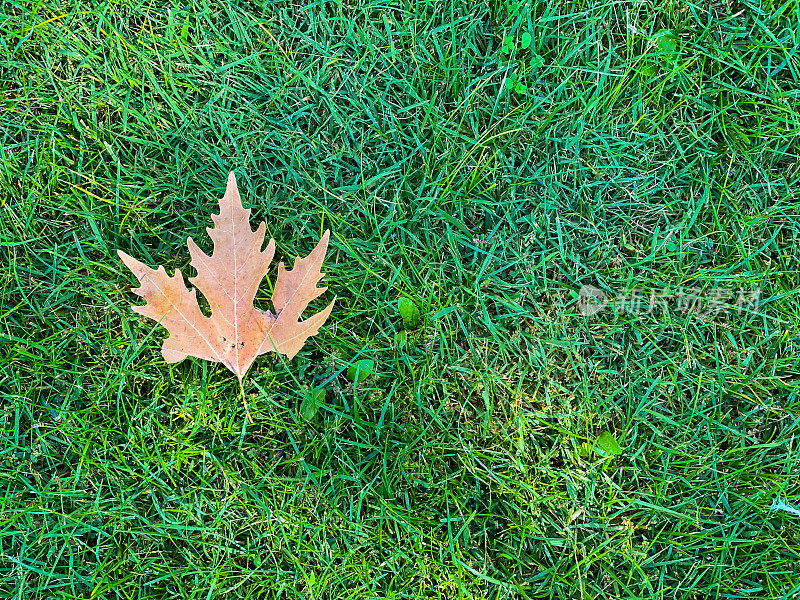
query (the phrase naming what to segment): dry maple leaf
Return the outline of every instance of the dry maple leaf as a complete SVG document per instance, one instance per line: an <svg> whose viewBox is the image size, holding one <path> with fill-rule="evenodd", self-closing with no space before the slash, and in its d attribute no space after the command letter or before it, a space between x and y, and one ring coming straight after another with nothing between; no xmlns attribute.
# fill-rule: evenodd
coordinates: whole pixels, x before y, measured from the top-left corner
<svg viewBox="0 0 800 600"><path fill-rule="evenodd" d="M326 291L326 287L316 287L323 275L320 270L327 249L330 231L326 230L316 247L306 258L296 257L293 270L286 270L280 262L272 299L276 314L255 309L253 302L258 288L267 272L275 251L275 242L271 238L265 250L261 250L265 237L265 222L253 233L249 223L250 209L243 209L234 174L230 172L225 194L219 201L220 215L211 215L216 228L206 228L214 244L214 252L209 257L188 237L187 242L197 276L188 279L208 300L212 315L206 316L201 312L194 289L188 289L179 269L170 279L162 265L153 270L119 249L117 254L142 285L131 290L148 302L144 305L132 306L134 311L159 322L171 333L163 342L162 354L167 362L176 363L189 356L222 363L238 377L240 383L257 356L274 350L293 358L309 337L316 334L331 312L335 299L325 309L302 321L300 317L310 302Z"/></svg>

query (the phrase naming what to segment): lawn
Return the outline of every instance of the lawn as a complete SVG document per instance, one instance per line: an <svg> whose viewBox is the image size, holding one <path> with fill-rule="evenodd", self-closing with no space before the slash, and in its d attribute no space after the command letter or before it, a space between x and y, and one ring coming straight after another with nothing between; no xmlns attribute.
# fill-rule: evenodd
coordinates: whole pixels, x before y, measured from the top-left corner
<svg viewBox="0 0 800 600"><path fill-rule="evenodd" d="M570 0L566 1L352 0L153 3L140 0L1 1L0 15L0 597L17 599L116 598L324 598L793 599L800 593L800 1ZM244 379L245 409L236 377L220 364L191 358L168 365L159 352L166 330L132 312L136 282L116 251L192 276L186 237L211 252L207 229L232 170L254 226L264 219L282 262L310 252L325 229L332 230L318 310L337 297L331 318L292 361L270 354L259 358ZM268 310L275 270L262 282L256 304Z"/></svg>

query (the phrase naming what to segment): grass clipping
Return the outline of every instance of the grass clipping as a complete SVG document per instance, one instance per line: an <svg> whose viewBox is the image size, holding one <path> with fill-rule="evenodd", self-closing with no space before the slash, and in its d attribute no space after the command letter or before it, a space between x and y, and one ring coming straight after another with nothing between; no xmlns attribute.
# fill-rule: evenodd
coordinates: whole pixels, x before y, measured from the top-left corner
<svg viewBox="0 0 800 600"><path fill-rule="evenodd" d="M225 194L219 201L219 215L211 215L215 228L206 229L214 244L213 254L209 257L188 237L187 244L197 276L188 279L204 296L210 305L211 315L207 317L201 312L194 289L188 289L179 269L170 279L163 266L152 269L119 249L118 256L140 281L140 287L131 290L147 301L145 305L132 306L133 310L160 323L171 333L163 342L162 355L167 362L176 363L189 356L222 363L237 376L240 386L247 371L259 355L272 351L282 353L290 359L296 355L309 337L316 334L331 312L335 299L324 309L303 321L299 318L310 302L328 289L316 286L324 275L320 270L327 249L330 231L326 230L316 247L306 258L296 257L293 270L288 270L280 263L272 297L275 314L256 309L253 302L260 284L267 272L275 251L273 238L262 252L266 226L263 221L253 233L249 223L250 210L242 206L234 174L230 172Z"/></svg>

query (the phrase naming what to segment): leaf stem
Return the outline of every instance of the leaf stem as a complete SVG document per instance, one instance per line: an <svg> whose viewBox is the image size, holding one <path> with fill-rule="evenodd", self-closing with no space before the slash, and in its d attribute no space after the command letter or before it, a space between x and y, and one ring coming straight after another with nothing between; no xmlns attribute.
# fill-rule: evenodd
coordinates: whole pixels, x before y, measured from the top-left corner
<svg viewBox="0 0 800 600"><path fill-rule="evenodd" d="M240 388L241 396L246 413L249 424L254 424L254 421L249 411L249 407L246 399L246 395L243 386L242 379L237 378Z"/></svg>

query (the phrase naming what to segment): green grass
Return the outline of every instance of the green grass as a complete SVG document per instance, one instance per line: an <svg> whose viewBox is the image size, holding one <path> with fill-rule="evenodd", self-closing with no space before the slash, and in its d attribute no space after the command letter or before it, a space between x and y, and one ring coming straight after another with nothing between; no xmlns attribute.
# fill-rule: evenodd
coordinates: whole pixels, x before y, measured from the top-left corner
<svg viewBox="0 0 800 600"><path fill-rule="evenodd" d="M583 0L513 4L449 0L181 3L3 1L0 13L0 597L22 598L796 598L800 596L800 515L771 508L775 500L800 508L800 267L800 4L795 0L753 3ZM230 170L236 171L243 199L277 243L279 261L309 252L325 227L333 230L325 280L338 304L325 327L292 362L260 358L244 381L254 425L248 423L235 377L219 365L192 359L171 367L160 358L161 328L131 312L133 278L116 256L117 249L190 275L187 235L209 250L206 228ZM702 315L678 310L677 298L650 314L610 311L583 317L576 302L581 285L594 285L616 299L625 291L762 289L757 306ZM621 442L621 456L586 451L604 430ZM346 376L350 364L373 359L375 373L354 387ZM401 297L414 301L423 322L405 322L397 307ZM323 403L303 402L319 386L328 389ZM266 309L270 286L265 280L258 299Z"/></svg>

